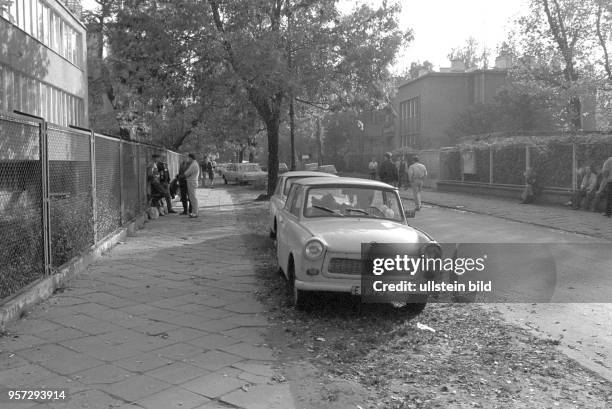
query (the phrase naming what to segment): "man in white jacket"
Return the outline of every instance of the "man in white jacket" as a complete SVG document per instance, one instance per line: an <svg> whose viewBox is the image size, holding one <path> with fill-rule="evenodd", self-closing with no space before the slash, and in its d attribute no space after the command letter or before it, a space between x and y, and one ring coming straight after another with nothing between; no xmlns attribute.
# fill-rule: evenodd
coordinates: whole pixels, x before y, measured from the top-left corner
<svg viewBox="0 0 612 409"><path fill-rule="evenodd" d="M187 185L188 195L192 212L189 216L192 218L198 217L198 202L196 194L196 189L198 185L200 171L200 167L198 163L194 154L190 153L188 156L188 166L184 174L186 181Z"/></svg>
<svg viewBox="0 0 612 409"><path fill-rule="evenodd" d="M426 168L423 164L419 162L418 156L413 156L413 163L409 167L407 172L408 176L413 192L413 196L415 204L415 210L420 210L421 206L421 192L424 180L427 176L427 172Z"/></svg>

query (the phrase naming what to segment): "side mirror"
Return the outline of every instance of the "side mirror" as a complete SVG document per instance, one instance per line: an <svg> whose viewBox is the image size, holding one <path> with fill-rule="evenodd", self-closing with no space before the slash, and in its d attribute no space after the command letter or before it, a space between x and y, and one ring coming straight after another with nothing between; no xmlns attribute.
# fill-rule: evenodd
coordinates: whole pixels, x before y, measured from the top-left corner
<svg viewBox="0 0 612 409"><path fill-rule="evenodd" d="M405 215L407 219L410 218L415 218L416 214L416 211L411 209L412 210L407 210L405 211Z"/></svg>

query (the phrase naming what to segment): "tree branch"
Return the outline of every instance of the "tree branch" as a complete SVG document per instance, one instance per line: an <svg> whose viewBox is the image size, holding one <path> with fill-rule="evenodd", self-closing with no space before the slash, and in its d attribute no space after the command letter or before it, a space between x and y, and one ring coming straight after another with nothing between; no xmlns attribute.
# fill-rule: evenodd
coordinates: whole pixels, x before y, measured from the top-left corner
<svg viewBox="0 0 612 409"><path fill-rule="evenodd" d="M328 107L325 107L319 104L322 104L320 103L316 103L300 99L300 98L295 97L294 100L301 103L312 106L319 109L327 111L331 111L332 110Z"/></svg>

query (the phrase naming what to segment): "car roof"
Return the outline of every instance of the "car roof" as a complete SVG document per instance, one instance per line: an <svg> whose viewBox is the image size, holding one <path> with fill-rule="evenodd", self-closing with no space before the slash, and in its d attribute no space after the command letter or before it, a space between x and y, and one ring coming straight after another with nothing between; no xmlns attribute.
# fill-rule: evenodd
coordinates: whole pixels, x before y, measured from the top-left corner
<svg viewBox="0 0 612 409"><path fill-rule="evenodd" d="M282 174L283 177L316 177L320 178L327 177L333 177L337 178L337 176L332 174L328 174L323 172L317 171L290 171Z"/></svg>
<svg viewBox="0 0 612 409"><path fill-rule="evenodd" d="M375 187L384 188L389 188L394 189L394 187L385 183L378 181L367 179L347 177L336 177L332 180L330 180L329 175L325 177L314 177L302 179L293 183L309 186L334 185L342 185Z"/></svg>

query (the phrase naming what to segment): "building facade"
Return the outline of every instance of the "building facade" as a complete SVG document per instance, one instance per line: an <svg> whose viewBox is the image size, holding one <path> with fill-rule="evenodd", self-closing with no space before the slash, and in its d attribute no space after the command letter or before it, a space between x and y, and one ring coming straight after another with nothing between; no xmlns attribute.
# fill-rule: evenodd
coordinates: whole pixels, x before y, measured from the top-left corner
<svg viewBox="0 0 612 409"><path fill-rule="evenodd" d="M86 46L86 31L84 26L66 6L57 0L12 0L8 5L0 8L0 111L11 111L16 110L43 117L48 121L62 126L75 125L88 128L88 94Z"/></svg>
<svg viewBox="0 0 612 409"><path fill-rule="evenodd" d="M399 86L395 104L395 108L397 112L396 135L395 147L421 149L434 149L453 144L448 135L449 127L457 115L466 109L469 105L488 102L495 96L500 88L506 81L507 71L503 69L466 71L459 69L447 69L442 72L428 72Z"/></svg>

